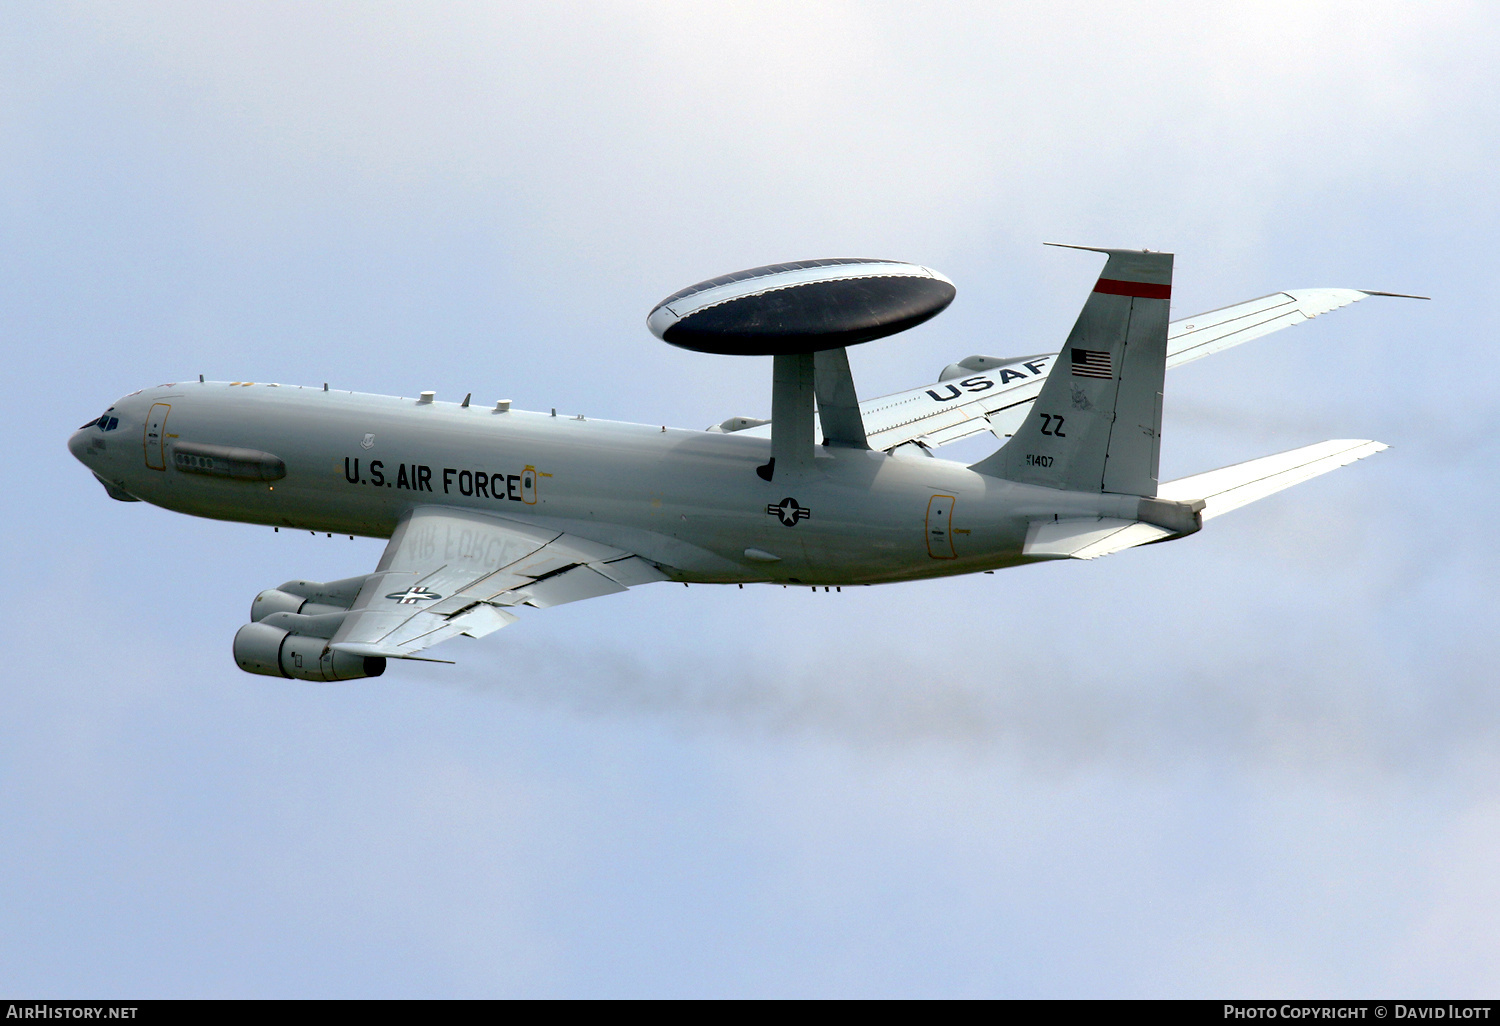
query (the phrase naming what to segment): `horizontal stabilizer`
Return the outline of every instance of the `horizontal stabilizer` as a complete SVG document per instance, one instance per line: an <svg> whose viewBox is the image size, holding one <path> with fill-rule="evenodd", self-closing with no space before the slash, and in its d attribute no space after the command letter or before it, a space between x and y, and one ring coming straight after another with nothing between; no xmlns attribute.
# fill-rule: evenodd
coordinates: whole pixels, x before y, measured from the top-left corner
<svg viewBox="0 0 1500 1026"><path fill-rule="evenodd" d="M1200 516L1206 520L1361 459L1389 447L1378 441L1341 439L1327 441L1161 484L1157 497L1179 501L1203 500L1206 504Z"/></svg>
<svg viewBox="0 0 1500 1026"><path fill-rule="evenodd" d="M1173 537L1174 532L1152 524L1112 518L1095 518L1091 517L1036 522L1030 525L1022 555L1036 559L1061 558L1092 559L1132 547Z"/></svg>
<svg viewBox="0 0 1500 1026"><path fill-rule="evenodd" d="M1197 510L1201 522L1388 448L1384 443L1367 440L1331 440L1161 484L1158 490L1157 501L1187 504ZM1028 531L1022 555L1035 559L1091 559L1141 545L1183 536L1181 531L1143 521L1106 517L1074 517L1032 522Z"/></svg>

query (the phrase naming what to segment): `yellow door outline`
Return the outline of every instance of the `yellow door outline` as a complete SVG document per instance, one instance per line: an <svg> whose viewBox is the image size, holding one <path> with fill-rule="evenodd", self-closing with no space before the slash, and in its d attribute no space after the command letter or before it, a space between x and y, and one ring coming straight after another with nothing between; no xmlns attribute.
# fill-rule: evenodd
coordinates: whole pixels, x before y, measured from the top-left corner
<svg viewBox="0 0 1500 1026"><path fill-rule="evenodd" d="M936 559L954 559L957 555L953 542L952 520L956 497L948 495L933 495L929 501L926 517L926 537L929 556Z"/></svg>
<svg viewBox="0 0 1500 1026"><path fill-rule="evenodd" d="M145 463L149 469L165 470L165 445L166 441L165 424L172 405L165 403L156 403L151 406L145 422L143 443Z"/></svg>

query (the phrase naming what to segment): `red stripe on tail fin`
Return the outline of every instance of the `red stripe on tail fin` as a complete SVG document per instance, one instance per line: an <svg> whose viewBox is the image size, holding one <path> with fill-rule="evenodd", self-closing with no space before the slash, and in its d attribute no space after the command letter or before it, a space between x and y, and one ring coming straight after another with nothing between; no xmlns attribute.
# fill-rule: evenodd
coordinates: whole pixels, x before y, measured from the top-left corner
<svg viewBox="0 0 1500 1026"><path fill-rule="evenodd" d="M1170 299L1171 289L1170 284L1148 283L1099 278L1093 291L1097 293L1154 299Z"/></svg>

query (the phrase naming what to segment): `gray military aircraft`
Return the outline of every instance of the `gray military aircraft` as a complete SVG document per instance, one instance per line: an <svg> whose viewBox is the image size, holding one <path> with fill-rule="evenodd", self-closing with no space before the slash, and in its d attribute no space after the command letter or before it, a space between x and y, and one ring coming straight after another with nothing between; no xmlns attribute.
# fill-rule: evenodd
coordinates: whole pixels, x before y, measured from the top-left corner
<svg viewBox="0 0 1500 1026"><path fill-rule="evenodd" d="M651 312L647 325L666 342L701 351L774 357L770 420L735 417L701 431L524 412L502 399L492 407L437 402L432 391L410 399L273 383L197 381L162 385L127 395L71 436L68 447L114 497L216 519L390 539L374 572L326 583L293 580L259 594L233 642L234 659L247 672L319 681L365 678L457 635L484 636L515 621L517 606L544 608L659 581L841 587L960 574L1053 559L1085 559L1192 534L1217 515L1387 448L1371 440L1327 441L1178 480L1158 483L1164 370L1381 293L1344 289L1290 290L1169 323L1172 254L1097 248L1108 260L1061 352L1008 358L972 356L947 366L934 384L860 402L845 349L926 321L952 302L954 285L930 268L887 260L817 260L767 266L713 279L671 295ZM972 467L937 458L930 450L986 429L1007 441Z"/></svg>

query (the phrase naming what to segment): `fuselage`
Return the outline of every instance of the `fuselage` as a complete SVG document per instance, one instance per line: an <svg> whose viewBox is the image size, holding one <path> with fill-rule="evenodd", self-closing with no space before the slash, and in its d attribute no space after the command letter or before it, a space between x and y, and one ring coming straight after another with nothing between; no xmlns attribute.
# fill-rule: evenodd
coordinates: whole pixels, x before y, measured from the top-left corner
<svg viewBox="0 0 1500 1026"><path fill-rule="evenodd" d="M642 555L679 581L720 583L867 584L973 572L1027 561L1022 555L1028 524L1041 516L1097 511L1100 496L1080 496L997 479L945 460L821 446L805 466L779 467L769 482L755 472L770 456L768 439L710 432L265 383L190 382L142 390L119 400L104 418L74 433L68 447L119 498L134 498L190 515L339 534L389 537L405 511L423 505L465 508L556 529ZM230 447L273 455L285 470L272 481L195 471L193 447Z"/></svg>

